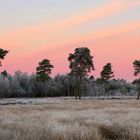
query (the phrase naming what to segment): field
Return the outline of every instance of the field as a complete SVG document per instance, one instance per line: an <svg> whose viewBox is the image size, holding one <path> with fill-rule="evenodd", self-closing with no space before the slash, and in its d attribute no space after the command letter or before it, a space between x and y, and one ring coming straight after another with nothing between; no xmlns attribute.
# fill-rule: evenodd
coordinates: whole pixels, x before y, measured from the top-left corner
<svg viewBox="0 0 140 140"><path fill-rule="evenodd" d="M71 98L45 98L41 99L0 99L0 139L3 140L140 140L140 102L134 99L116 100L107 100L88 99L84 98L83 100L75 100Z"/></svg>

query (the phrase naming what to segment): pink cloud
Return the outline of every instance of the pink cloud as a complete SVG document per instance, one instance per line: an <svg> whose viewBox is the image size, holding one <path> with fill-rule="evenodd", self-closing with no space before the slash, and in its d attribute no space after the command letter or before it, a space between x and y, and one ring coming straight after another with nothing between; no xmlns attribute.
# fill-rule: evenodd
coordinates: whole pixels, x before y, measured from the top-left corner
<svg viewBox="0 0 140 140"><path fill-rule="evenodd" d="M20 47L20 48L24 47L25 48L35 49L35 45L37 49L42 43L42 47L44 44L48 44L48 42L53 42L58 39L53 36L56 36L56 33L64 31L66 29L74 28L79 25L84 24L91 21L97 20L104 17L113 15L114 14L133 8L136 6L140 5L140 2L136 1L131 1L127 2L121 1L116 0L109 4L103 5L101 7L97 7L97 9L89 9L85 12L78 14L70 18L57 21L53 23L44 23L37 25L21 29L14 32L6 33L4 34L6 35L0 35L0 45L3 46L8 49L13 49L15 50ZM34 48L32 47L30 46L34 46Z"/></svg>

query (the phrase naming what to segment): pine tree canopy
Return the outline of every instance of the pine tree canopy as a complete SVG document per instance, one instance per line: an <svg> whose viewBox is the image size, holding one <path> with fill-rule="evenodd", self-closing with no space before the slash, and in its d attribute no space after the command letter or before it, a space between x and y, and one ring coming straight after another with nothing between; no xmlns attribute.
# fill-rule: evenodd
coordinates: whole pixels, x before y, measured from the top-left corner
<svg viewBox="0 0 140 140"><path fill-rule="evenodd" d="M134 75L137 76L140 72L140 60L135 60L133 63L134 69L135 71L134 70Z"/></svg>
<svg viewBox="0 0 140 140"><path fill-rule="evenodd" d="M46 59L42 60L40 63L39 61L39 65L36 69L37 79L43 82L47 81L47 80L51 79L49 75L51 74L52 68L54 68L54 67L50 62L48 59Z"/></svg>
<svg viewBox="0 0 140 140"><path fill-rule="evenodd" d="M113 73L115 72L112 71L112 67L111 63L107 63L103 68L102 73L101 71L101 75L102 79L107 80L109 80L114 77Z"/></svg>

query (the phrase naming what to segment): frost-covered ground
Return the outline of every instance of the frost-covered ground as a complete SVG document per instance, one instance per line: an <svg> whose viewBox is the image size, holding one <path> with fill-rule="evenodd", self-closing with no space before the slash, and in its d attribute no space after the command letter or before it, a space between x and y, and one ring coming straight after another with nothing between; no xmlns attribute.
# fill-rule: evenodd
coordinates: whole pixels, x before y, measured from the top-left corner
<svg viewBox="0 0 140 140"><path fill-rule="evenodd" d="M66 98L62 97L60 98L37 98L29 99L0 99L0 139L5 140L110 140L140 140L140 101L133 99L130 97L122 97L126 100L121 100L117 99L111 100L112 96L109 99L101 100L94 98L84 98L81 100L76 100L72 98ZM103 97L99 99L104 99Z"/></svg>
<svg viewBox="0 0 140 140"><path fill-rule="evenodd" d="M55 100L55 103L62 103L61 101L69 100L69 101L74 99L74 97L56 97L54 98L0 98L0 105L9 105L24 104L29 105L29 104L33 105L37 105L50 103L54 103ZM82 97L82 101L87 100L91 101L94 100L124 100L135 99L138 97L134 96L108 96L110 97L106 96L101 96L99 97Z"/></svg>

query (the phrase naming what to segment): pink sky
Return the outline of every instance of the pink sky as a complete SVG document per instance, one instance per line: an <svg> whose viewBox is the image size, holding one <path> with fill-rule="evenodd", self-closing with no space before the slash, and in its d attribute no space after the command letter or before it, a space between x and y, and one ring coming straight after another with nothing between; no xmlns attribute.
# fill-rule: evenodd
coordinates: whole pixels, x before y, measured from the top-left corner
<svg viewBox="0 0 140 140"><path fill-rule="evenodd" d="M10 50L9 54L5 58L3 62L3 67L0 69L2 70L6 69L9 73L13 74L15 71L19 70L30 73L35 72L38 62L45 58L50 59L52 63L55 67L53 71L53 75L59 73L63 74L64 73L69 72L68 64L69 65L67 58L68 58L69 53L74 52L75 47L87 47L91 49L91 53L94 57L93 61L96 69L92 74L96 77L100 77L100 72L102 68L106 63L110 62L112 63L116 78L123 78L129 80L134 80L133 71L133 67L132 62L136 59L140 59L140 1L131 1L121 0L123 1L113 0L115 1L104 0L104 2L99 2L95 0L92 4L86 4L76 5L72 0L71 5L75 4L76 10L71 12L63 7L60 9L65 11L63 13L59 10L59 6L53 11L48 11L56 14L56 17L47 17L47 11L43 11L46 15L42 17L41 14L35 16L36 21L33 22L33 16L30 15L27 23L26 19L28 15L25 14L24 25L22 21L20 24L17 17L21 15L25 12L19 10L18 16L14 16L14 21L10 20L13 25L7 22L8 18L12 17L14 13L14 6L9 8L13 9L13 13L7 17L5 11L7 4L5 4L5 9L0 10L5 14L3 22L5 24L0 25L0 44L1 48ZM30 10L34 5L30 5L28 11L31 12ZM40 5L40 7L44 5ZM22 5L18 5L19 7ZM28 22L30 21L30 25Z"/></svg>

